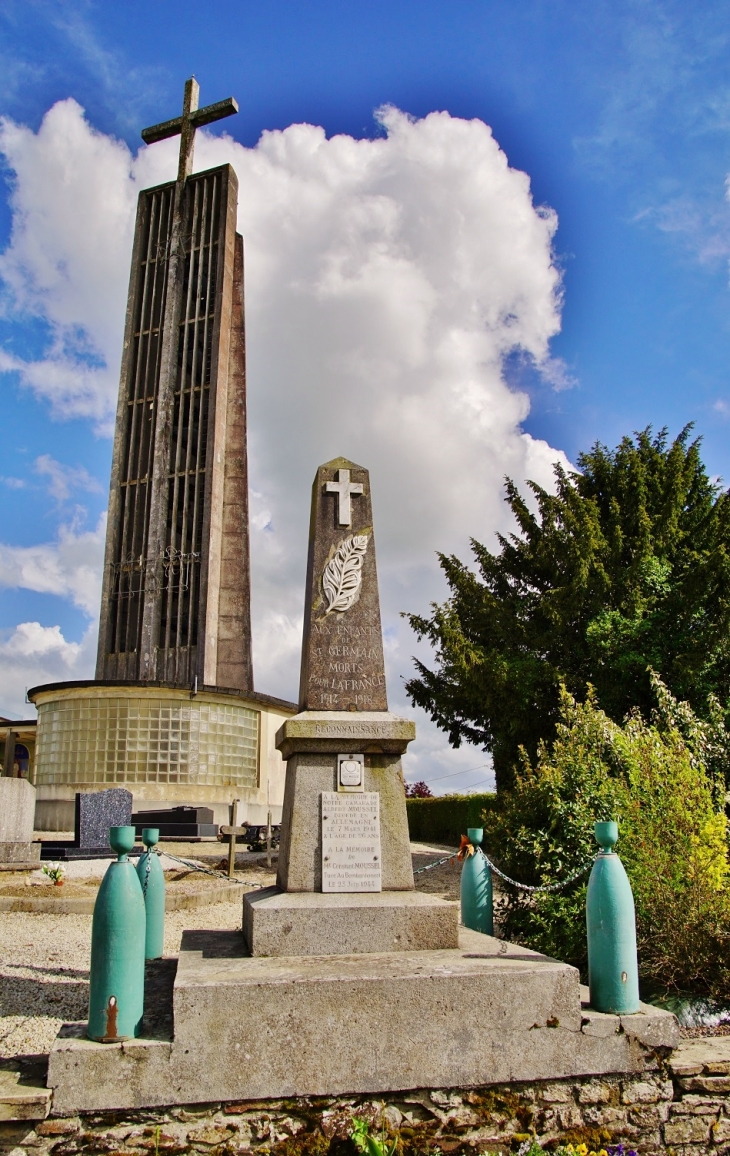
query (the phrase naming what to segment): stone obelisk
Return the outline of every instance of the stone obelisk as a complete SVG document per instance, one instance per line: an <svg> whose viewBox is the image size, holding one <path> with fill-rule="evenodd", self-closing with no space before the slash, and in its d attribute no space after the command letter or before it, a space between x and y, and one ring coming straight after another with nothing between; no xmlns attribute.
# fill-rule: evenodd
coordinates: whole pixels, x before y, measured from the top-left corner
<svg viewBox="0 0 730 1156"><path fill-rule="evenodd" d="M401 756L415 736L414 722L388 713L369 476L367 469L340 457L319 467L313 485L299 713L284 723L277 735L277 746L287 763L277 886L244 899L244 935L252 955L328 955L457 947L457 905L414 891Z"/></svg>
<svg viewBox="0 0 730 1156"><path fill-rule="evenodd" d="M182 116L142 131L146 144L181 134L178 180L140 192L130 280L113 459L96 677L100 680L165 683L177 687L216 686L247 691L253 689L251 655L243 275L243 240L236 230L238 181L230 164L192 174L195 129L238 111L232 98L198 109L198 84L192 77L186 84Z"/></svg>

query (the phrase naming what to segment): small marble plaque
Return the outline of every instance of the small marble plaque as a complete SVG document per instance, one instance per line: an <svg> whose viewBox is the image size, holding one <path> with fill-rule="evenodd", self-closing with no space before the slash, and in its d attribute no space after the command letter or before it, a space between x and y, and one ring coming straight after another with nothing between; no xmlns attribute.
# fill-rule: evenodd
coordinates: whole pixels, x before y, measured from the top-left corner
<svg viewBox="0 0 730 1156"><path fill-rule="evenodd" d="M338 755L338 791L345 792L364 792L364 755L357 754Z"/></svg>
<svg viewBox="0 0 730 1156"><path fill-rule="evenodd" d="M381 892L382 888L381 849L379 814L379 794L375 792L346 794L334 792L322 792L322 892L329 893Z"/></svg>

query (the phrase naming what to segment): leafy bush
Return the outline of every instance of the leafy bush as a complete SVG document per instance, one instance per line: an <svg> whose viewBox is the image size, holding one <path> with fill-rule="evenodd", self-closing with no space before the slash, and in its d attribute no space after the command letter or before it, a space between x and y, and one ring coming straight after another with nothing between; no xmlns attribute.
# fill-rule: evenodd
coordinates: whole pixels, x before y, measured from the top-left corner
<svg viewBox="0 0 730 1156"><path fill-rule="evenodd" d="M482 814L495 808L497 795L484 793L468 795L452 795L428 798L407 798L406 802L410 839L443 843L458 847L461 835L466 833L467 827L482 827Z"/></svg>
<svg viewBox="0 0 730 1156"><path fill-rule="evenodd" d="M723 782L706 770L706 763L725 742L724 727L698 720L687 705L677 703L654 674L653 683L658 705L649 723L634 711L620 727L597 707L592 691L583 704L562 691L560 723L551 749L542 743L534 767L525 754L512 791L502 797L499 811L485 813L485 845L497 863L513 877L529 884L553 882L567 877L596 853L592 824L598 819L617 818L620 834L618 849L631 881L636 907L640 975L645 992L661 988L730 998L730 966L725 960L730 934L730 899ZM572 963L586 973L585 902L586 876L562 892L531 895L510 890L505 915L504 935Z"/></svg>

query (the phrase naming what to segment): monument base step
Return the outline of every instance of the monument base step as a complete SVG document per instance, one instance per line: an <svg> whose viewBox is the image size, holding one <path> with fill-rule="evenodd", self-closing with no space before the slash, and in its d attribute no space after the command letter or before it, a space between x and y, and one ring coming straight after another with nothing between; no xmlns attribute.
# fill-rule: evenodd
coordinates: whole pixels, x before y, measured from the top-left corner
<svg viewBox="0 0 730 1156"><path fill-rule="evenodd" d="M173 991L174 1039L137 1040L107 1045L84 1040L85 1025L65 1025L51 1049L48 1079L55 1114L181 1104L357 1093L378 1094L415 1088L461 1087L655 1069L657 1048L674 1048L680 1035L674 1015L642 1004L641 1013L622 1017L596 1013L582 1006L578 972L574 968L514 945L461 928L458 949L336 956L243 957L240 932L185 932Z"/></svg>
<svg viewBox="0 0 730 1156"><path fill-rule="evenodd" d="M7 863L20 864L40 861L41 842L34 843L22 841L0 841L0 863Z"/></svg>
<svg viewBox="0 0 730 1156"><path fill-rule="evenodd" d="M441 950L459 948L458 904L422 892L406 891L348 894L326 894L315 892L287 892L271 887L243 897L243 934L248 952L253 956L267 957L344 955L401 951Z"/></svg>
<svg viewBox="0 0 730 1156"><path fill-rule="evenodd" d="M44 1057L19 1057L0 1060L0 1122L6 1122L44 1119L48 1116L51 1105L51 1093L45 1086L46 1065Z"/></svg>

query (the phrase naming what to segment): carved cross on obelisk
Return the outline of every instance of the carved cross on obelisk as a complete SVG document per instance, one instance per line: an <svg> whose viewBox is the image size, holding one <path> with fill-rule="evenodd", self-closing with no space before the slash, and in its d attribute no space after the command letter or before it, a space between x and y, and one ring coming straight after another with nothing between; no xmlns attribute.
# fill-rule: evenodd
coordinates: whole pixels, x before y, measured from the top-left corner
<svg viewBox="0 0 730 1156"><path fill-rule="evenodd" d="M363 485L359 483L351 483L350 478L350 469L339 469L337 473L337 481L327 481L326 486L326 492L338 494L338 525L343 526L350 526L352 521L351 495L363 495Z"/></svg>
<svg viewBox="0 0 730 1156"><path fill-rule="evenodd" d="M238 112L238 104L232 96L202 109L198 108L199 86L194 76L185 82L182 116L163 122L142 130L141 137L148 145L178 134L181 136L178 173L177 180L182 183L192 172L195 130L205 125L234 114Z"/></svg>

